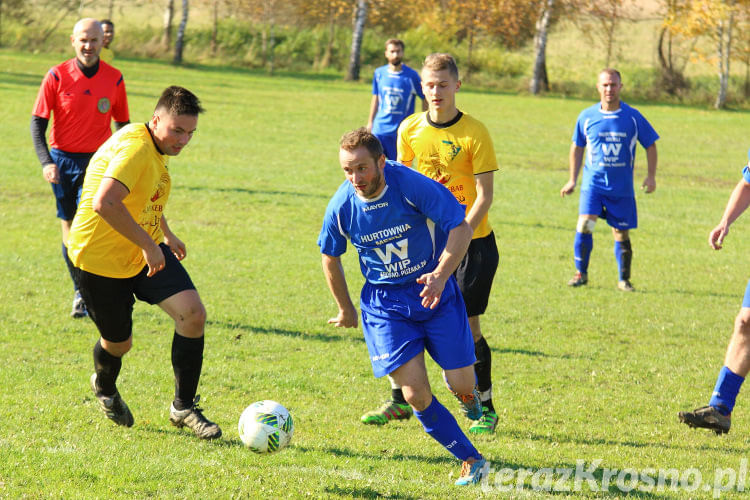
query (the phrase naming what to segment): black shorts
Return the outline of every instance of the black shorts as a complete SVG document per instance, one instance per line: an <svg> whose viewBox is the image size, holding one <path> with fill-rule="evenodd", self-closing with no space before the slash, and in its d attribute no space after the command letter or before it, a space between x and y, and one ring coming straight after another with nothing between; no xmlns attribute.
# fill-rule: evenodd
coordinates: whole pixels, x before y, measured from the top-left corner
<svg viewBox="0 0 750 500"><path fill-rule="evenodd" d="M110 342L122 342L130 338L132 331L132 312L136 297L150 304L157 304L181 291L195 289L187 272L165 243L159 245L165 257L165 265L163 269L152 276L147 278L148 266L144 267L137 275L130 278L115 278L105 277L84 271L80 269L75 269L79 285L79 290L84 301L89 315L96 325L102 338Z"/></svg>
<svg viewBox="0 0 750 500"><path fill-rule="evenodd" d="M464 299L468 317L477 316L483 314L487 307L492 284L499 260L498 251L493 231L485 237L472 240L466 254L454 274L457 280Z"/></svg>

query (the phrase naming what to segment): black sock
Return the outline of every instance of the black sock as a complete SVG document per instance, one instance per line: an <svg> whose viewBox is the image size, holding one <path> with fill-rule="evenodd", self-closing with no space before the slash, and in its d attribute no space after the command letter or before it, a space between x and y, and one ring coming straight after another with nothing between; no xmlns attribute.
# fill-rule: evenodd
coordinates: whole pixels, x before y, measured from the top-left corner
<svg viewBox="0 0 750 500"><path fill-rule="evenodd" d="M477 388L480 393L488 391L492 388L491 375L491 351L483 335L475 344L475 355L478 361L474 366L477 379ZM482 405L487 407L489 410L494 412L494 407L491 398L487 400L482 400Z"/></svg>
<svg viewBox="0 0 750 500"><path fill-rule="evenodd" d="M392 398L393 402L404 405L408 404L405 399L403 395L403 392L401 388L392 388Z"/></svg>
<svg viewBox="0 0 750 500"><path fill-rule="evenodd" d="M74 290L78 290L79 287L77 282L73 264L69 258L67 251L67 247L66 247L65 243L62 243L62 255L65 262L74 286Z"/></svg>
<svg viewBox="0 0 750 500"><path fill-rule="evenodd" d="M99 339L93 349L93 355L96 374L97 374L96 385L101 394L108 396L112 396L117 392L116 381L122 366L122 359L111 354L104 350Z"/></svg>
<svg viewBox="0 0 750 500"><path fill-rule="evenodd" d="M628 239L620 242L621 248L621 273L620 280L629 280L633 253L632 250L631 241Z"/></svg>
<svg viewBox="0 0 750 500"><path fill-rule="evenodd" d="M172 362L175 379L175 398L173 404L176 410L182 410L191 408L195 397L201 372L204 346L204 336L197 338L190 338L182 336L175 331L172 346Z"/></svg>

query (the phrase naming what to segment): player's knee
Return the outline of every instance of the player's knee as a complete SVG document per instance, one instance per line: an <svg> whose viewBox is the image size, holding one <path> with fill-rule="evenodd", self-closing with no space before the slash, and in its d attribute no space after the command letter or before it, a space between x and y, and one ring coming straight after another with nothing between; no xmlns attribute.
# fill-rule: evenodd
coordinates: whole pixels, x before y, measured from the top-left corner
<svg viewBox="0 0 750 500"><path fill-rule="evenodd" d="M122 342L109 342L102 338L100 341L102 347L105 351L113 356L120 357L124 356L132 347L132 334L128 339Z"/></svg>
<svg viewBox="0 0 750 500"><path fill-rule="evenodd" d="M198 301L192 304L179 314L178 325L179 333L189 337L199 337L203 335L205 325L207 316L205 308L201 302Z"/></svg>
<svg viewBox="0 0 750 500"><path fill-rule="evenodd" d="M629 240L629 230L622 230L615 228L613 228L614 239L621 242Z"/></svg>
<svg viewBox="0 0 750 500"><path fill-rule="evenodd" d="M426 387L419 387L403 386L402 391L405 399L412 407L418 411L423 411L430 405L432 398L431 391Z"/></svg>
<svg viewBox="0 0 750 500"><path fill-rule="evenodd" d="M585 234L592 234L596 223L596 220L584 218L579 218L578 221L576 230L580 233Z"/></svg>
<svg viewBox="0 0 750 500"><path fill-rule="evenodd" d="M743 307L740 312L737 316L735 322L735 333L739 334L746 337L750 337L750 308L745 308Z"/></svg>

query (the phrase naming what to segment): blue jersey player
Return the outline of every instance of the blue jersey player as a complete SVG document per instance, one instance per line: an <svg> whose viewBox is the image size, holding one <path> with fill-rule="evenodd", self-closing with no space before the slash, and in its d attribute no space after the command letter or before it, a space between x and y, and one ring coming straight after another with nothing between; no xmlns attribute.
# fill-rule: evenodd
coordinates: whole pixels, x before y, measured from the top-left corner
<svg viewBox="0 0 750 500"><path fill-rule="evenodd" d="M386 161L380 141L363 127L343 135L338 156L346 179L328 204L318 242L321 249L324 274L340 313L328 321L338 327L356 327L358 322L356 310L350 297L340 257L350 242L358 252L361 270L366 279L360 299L363 330L374 374L379 378L389 373L402 388L404 396L427 433L464 463L456 484L463 485L479 482L488 472L489 465L461 430L453 416L432 394L425 366L424 350L443 368L445 381L461 403L462 411L474 421L483 415L473 367L475 361L474 346L462 297L453 273L458 266L471 241L472 231L465 219L465 210L441 184L396 162Z"/></svg>
<svg viewBox="0 0 750 500"><path fill-rule="evenodd" d="M374 73L372 91L372 98L367 127L381 142L387 159L396 161L397 155L397 134L400 123L408 116L414 113L416 96L422 100L422 111L426 110L426 104L421 86L421 81L418 73L403 63L404 51L404 42L398 39L389 39L386 43L385 57L388 61L387 65L377 68Z"/></svg>
<svg viewBox="0 0 750 500"><path fill-rule="evenodd" d="M645 148L647 157L647 175L641 187L648 194L656 189L655 178L657 163L657 151L655 142L660 137L640 112L620 100L622 86L620 73L614 69L603 69L598 76L597 88L600 95L600 103L587 108L579 115L574 132L569 158L570 179L560 191L561 196L573 194L585 151L586 157L581 187L577 228L574 246L576 273L567 285L577 287L588 283L588 264L593 245L593 228L598 218L603 216L612 228L615 242L614 251L619 271L618 289L625 291L634 291L630 281L632 250L628 230L637 228L637 215L633 181L636 146L638 142Z"/></svg>
<svg viewBox="0 0 750 500"><path fill-rule="evenodd" d="M734 329L725 355L724 364L719 373L708 405L691 411L679 413L679 419L690 427L711 429L717 434L724 434L730 430L732 413L738 393L750 370L750 282L748 282L741 308L734 322ZM750 162L743 170L743 175L731 194L720 222L709 234L708 242L713 249L720 250L732 224L750 205Z"/></svg>

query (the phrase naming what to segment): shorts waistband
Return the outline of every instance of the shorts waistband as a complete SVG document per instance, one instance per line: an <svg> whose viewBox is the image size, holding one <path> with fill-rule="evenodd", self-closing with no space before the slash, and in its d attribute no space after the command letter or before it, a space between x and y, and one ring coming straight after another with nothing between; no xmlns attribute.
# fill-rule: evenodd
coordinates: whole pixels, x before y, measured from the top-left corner
<svg viewBox="0 0 750 500"><path fill-rule="evenodd" d="M51 150L58 154L69 157L69 158L78 159L90 158L95 152L87 153L76 153L60 150L56 148L51 148Z"/></svg>

